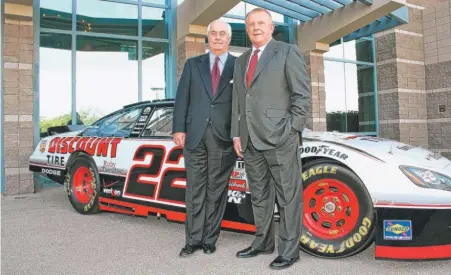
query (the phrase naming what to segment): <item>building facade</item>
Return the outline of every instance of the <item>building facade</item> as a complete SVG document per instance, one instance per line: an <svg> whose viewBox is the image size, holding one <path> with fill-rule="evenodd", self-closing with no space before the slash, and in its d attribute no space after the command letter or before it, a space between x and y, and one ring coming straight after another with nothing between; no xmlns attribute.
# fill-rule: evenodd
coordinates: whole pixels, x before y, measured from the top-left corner
<svg viewBox="0 0 451 275"><path fill-rule="evenodd" d="M270 4L278 1L243 1L199 0L193 6L194 0L6 0L2 4L1 59L2 68L1 83L2 106L0 114L2 143L0 147L2 190L4 194L31 193L42 187L44 180L28 171L28 158L48 127L71 124L89 124L98 118L129 103L175 96L177 82L186 59L209 51L205 36L207 23L219 16L231 24L233 31L231 53L238 56L251 46L244 29L245 14L257 6L270 9L275 25L274 39L299 45L305 55L312 88L312 103L308 127L314 130L346 132L385 137L418 146L424 146L451 159L451 79L451 5L449 0L407 0L403 6L409 22L390 25L393 20L385 15L399 8L399 1L382 0L364 1L340 0L302 1L280 1L280 6ZM383 18L372 25L369 20L375 16ZM355 27L363 19L369 21L363 26ZM386 26L383 30L376 28L386 20ZM342 13L344 19L336 19L336 12Z"/></svg>

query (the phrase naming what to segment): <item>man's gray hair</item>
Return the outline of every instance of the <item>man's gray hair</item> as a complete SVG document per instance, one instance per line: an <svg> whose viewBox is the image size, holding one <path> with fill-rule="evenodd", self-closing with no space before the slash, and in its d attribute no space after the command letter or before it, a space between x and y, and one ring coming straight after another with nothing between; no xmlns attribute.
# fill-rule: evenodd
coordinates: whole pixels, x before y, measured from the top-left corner
<svg viewBox="0 0 451 275"><path fill-rule="evenodd" d="M215 22L217 21L225 23L227 25L227 29L228 35L231 39L232 37L232 30L231 25L227 22L223 20L219 19L215 19L217 20L214 20L208 25L207 30L207 35L209 34L211 25Z"/></svg>

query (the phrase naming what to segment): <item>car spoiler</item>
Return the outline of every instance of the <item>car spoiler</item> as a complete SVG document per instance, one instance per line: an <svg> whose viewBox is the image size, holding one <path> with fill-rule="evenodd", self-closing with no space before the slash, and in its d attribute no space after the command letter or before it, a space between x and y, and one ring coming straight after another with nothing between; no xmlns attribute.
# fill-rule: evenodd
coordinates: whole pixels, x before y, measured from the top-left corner
<svg viewBox="0 0 451 275"><path fill-rule="evenodd" d="M82 130L88 127L89 126L83 125L64 125L60 126L56 126L50 127L47 129L47 132L42 132L41 134L41 138L43 137L50 136L63 133L77 131Z"/></svg>

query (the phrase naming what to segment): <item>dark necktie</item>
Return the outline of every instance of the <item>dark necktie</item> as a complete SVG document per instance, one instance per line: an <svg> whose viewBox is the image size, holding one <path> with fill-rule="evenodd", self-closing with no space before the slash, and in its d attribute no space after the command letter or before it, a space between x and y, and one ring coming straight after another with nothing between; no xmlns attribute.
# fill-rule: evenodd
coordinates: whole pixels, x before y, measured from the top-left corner
<svg viewBox="0 0 451 275"><path fill-rule="evenodd" d="M216 57L214 65L212 71L212 90L213 96L215 95L217 87L219 82L220 76L220 72L218 64L219 60L219 57Z"/></svg>
<svg viewBox="0 0 451 275"><path fill-rule="evenodd" d="M258 53L261 51L258 49L257 48L251 58L248 70L246 77L246 85L248 89L250 85L254 75L254 72L258 62Z"/></svg>

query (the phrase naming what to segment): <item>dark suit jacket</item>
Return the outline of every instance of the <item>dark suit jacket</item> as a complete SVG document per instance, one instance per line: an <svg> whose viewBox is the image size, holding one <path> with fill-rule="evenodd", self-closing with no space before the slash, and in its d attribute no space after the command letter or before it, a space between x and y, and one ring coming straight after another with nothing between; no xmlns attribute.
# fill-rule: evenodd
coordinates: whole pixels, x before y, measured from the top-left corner
<svg viewBox="0 0 451 275"><path fill-rule="evenodd" d="M249 88L245 84L247 68L251 55L252 48L246 52L237 59L234 74L233 104L232 117L232 137L240 137L242 149L244 152L250 137L255 147L260 150L266 150L276 148L283 144L287 139L291 131L295 131L301 134L307 121L311 98L311 92L310 83L305 62L302 54L297 46L272 39L262 53Z"/></svg>
<svg viewBox="0 0 451 275"><path fill-rule="evenodd" d="M186 61L179 83L175 103L175 108L173 122L173 133L178 132L186 132L185 147L189 149L195 149L199 143L203 135L208 124L211 123L215 136L221 147L225 148L232 145L232 140L230 136L231 122L231 110L234 66L236 58L229 53L223 69L215 96L212 95L211 82L211 77L209 53L203 55L191 58Z"/></svg>

